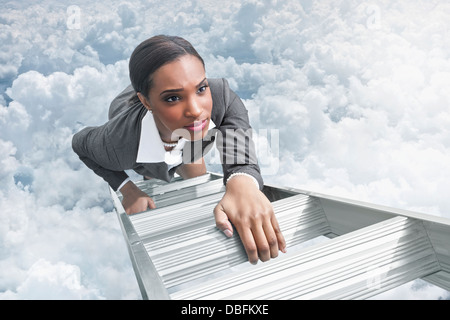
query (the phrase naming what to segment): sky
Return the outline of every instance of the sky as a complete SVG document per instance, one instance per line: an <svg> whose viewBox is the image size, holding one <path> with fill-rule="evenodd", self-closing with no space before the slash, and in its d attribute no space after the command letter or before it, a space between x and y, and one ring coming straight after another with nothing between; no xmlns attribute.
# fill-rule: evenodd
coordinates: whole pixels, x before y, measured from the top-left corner
<svg viewBox="0 0 450 320"><path fill-rule="evenodd" d="M449 34L450 2L437 0L383 1L222 0L110 1L10 1L0 0L0 186L0 299L141 299L140 294L106 183L84 166L71 149L71 136L85 126L100 125L106 121L110 101L129 84L127 59L141 41L158 34L178 35L190 41L205 60L207 77L225 77L247 106L261 159L261 168L266 182L450 218L450 197L447 185L450 180L450 112L450 38ZM420 281L414 281L381 296L387 299L450 299L449 292ZM208 166L212 170L218 167L210 160Z"/></svg>

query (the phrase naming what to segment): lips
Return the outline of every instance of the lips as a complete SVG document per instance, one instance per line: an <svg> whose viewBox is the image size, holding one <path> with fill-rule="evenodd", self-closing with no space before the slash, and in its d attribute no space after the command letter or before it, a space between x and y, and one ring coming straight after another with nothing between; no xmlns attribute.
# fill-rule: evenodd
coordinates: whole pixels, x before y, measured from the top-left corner
<svg viewBox="0 0 450 320"><path fill-rule="evenodd" d="M208 122L208 120L206 119L204 120L196 121L191 124L184 126L184 128L190 131L195 131L193 132L201 131L205 128Z"/></svg>

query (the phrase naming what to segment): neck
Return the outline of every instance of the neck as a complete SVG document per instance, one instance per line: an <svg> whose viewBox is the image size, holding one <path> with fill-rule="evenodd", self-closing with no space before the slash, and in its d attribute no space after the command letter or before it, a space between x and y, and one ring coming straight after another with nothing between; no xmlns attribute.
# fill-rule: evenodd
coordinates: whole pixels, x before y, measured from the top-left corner
<svg viewBox="0 0 450 320"><path fill-rule="evenodd" d="M178 145L178 141L174 142L166 142L163 140L162 140L164 147L166 151L169 151L176 147Z"/></svg>
<svg viewBox="0 0 450 320"><path fill-rule="evenodd" d="M164 144L176 144L178 141L178 139L174 141L172 141L172 134L169 136L163 135L159 130L159 134L161 139Z"/></svg>

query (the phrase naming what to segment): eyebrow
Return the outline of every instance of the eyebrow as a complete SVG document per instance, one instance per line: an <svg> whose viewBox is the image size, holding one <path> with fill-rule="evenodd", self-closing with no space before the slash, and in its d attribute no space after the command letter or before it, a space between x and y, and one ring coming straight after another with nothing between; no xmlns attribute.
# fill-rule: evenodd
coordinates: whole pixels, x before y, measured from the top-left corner
<svg viewBox="0 0 450 320"><path fill-rule="evenodd" d="M178 88L176 89L172 89L164 90L164 91L160 93L160 96L167 93L178 92L179 92L184 90L184 88ZM205 77L202 81L198 83L196 87L198 87L202 85L205 81L207 78Z"/></svg>

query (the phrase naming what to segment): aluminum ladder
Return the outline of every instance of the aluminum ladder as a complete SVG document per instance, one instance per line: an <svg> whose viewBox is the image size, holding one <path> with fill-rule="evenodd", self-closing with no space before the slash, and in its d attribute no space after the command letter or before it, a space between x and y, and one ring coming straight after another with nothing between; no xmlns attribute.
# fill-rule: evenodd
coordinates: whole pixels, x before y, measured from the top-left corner
<svg viewBox="0 0 450 320"><path fill-rule="evenodd" d="M450 291L450 220L443 218L328 196L290 188L283 188L266 185L263 191L271 201L281 229L286 240L288 253L280 253L277 258L255 265L248 264L245 252L236 231L232 238L228 238L215 227L213 210L225 191L221 174L208 173L202 176L185 180L176 177L170 184L155 179L135 182L138 187L154 199L157 209L127 216L122 206L120 193L110 190L143 299L231 299L365 299L419 278Z"/></svg>

